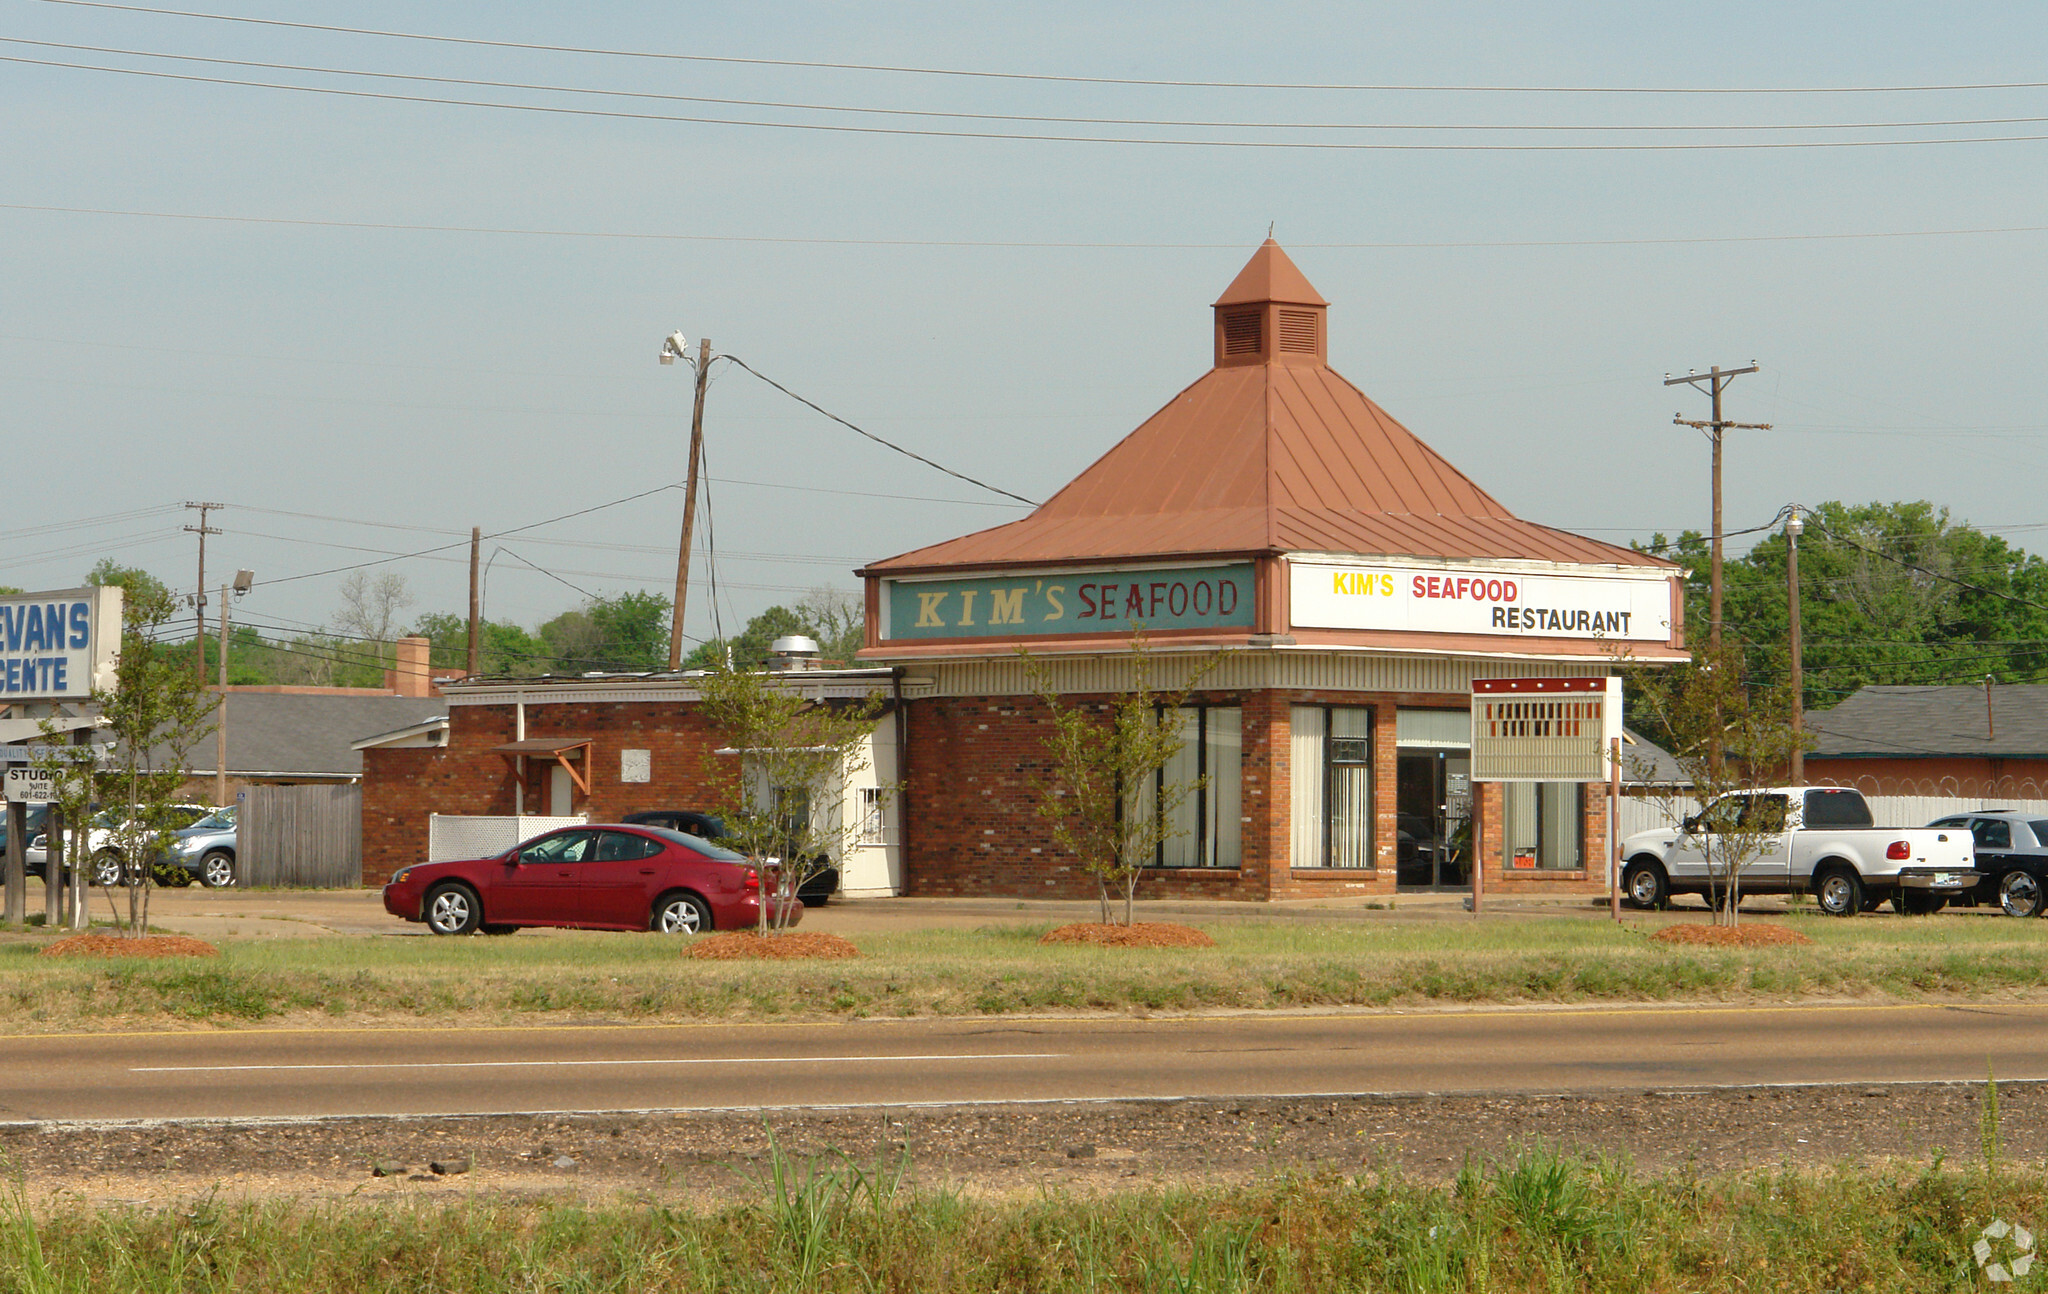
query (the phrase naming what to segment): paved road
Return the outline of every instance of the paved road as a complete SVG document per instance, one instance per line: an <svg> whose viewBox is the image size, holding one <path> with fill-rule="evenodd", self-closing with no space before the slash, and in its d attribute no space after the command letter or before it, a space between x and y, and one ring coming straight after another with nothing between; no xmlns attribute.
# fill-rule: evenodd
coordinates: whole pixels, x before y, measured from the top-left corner
<svg viewBox="0 0 2048 1294"><path fill-rule="evenodd" d="M815 1025L588 1027L439 1030L282 1030L13 1038L0 1045L0 1120L521 1112L1386 1092L1589 1091L1774 1083L1982 1080L1988 1062L2002 1079L2048 1079L2048 1006L1911 1005L1539 1010L1250 1018L865 1022Z"/></svg>

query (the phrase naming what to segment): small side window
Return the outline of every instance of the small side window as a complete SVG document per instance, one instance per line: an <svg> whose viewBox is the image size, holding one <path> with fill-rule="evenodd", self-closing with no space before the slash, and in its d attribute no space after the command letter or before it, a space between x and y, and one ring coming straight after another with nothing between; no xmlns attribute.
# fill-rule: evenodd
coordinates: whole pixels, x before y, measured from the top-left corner
<svg viewBox="0 0 2048 1294"><path fill-rule="evenodd" d="M1976 847L1983 849L2009 850L2011 846L2011 825L2007 820L1979 818L1971 820L1971 829Z"/></svg>

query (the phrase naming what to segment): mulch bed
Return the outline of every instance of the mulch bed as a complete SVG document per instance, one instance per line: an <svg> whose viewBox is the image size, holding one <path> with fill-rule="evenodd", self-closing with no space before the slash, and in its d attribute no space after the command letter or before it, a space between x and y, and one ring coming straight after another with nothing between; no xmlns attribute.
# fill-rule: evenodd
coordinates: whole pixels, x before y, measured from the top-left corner
<svg viewBox="0 0 2048 1294"><path fill-rule="evenodd" d="M1663 927L1650 935L1652 939L1668 943L1723 946L1756 946L1778 944L1805 945L1813 941L1804 933L1779 925L1758 923L1741 925L1733 928L1715 925L1676 924Z"/></svg>
<svg viewBox="0 0 2048 1294"><path fill-rule="evenodd" d="M765 959L842 959L859 957L858 951L852 943L837 935L815 932L782 932L764 936L754 931L733 931L710 934L692 940L683 950L684 957L719 960Z"/></svg>
<svg viewBox="0 0 2048 1294"><path fill-rule="evenodd" d="M1041 937L1040 943L1068 943L1118 947L1212 947L1215 941L1204 931L1172 923L1135 923L1131 925L1092 923L1075 923L1053 929Z"/></svg>
<svg viewBox="0 0 2048 1294"><path fill-rule="evenodd" d="M130 937L101 933L84 933L63 938L41 949L37 955L51 957L93 956L98 957L161 958L182 956L217 957L220 953L215 946L202 940L176 935L154 935Z"/></svg>

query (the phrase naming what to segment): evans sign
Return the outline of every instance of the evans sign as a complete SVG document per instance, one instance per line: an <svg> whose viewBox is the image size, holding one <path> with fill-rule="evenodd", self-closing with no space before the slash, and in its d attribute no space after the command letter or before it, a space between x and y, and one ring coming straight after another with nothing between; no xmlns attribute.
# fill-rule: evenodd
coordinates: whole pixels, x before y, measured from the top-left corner
<svg viewBox="0 0 2048 1294"><path fill-rule="evenodd" d="M1668 579L1652 576L1582 577L1545 575L1521 571L1296 562L1290 563L1290 620L1297 627L1443 633L1447 634L1665 642L1671 638L1671 591Z"/></svg>
<svg viewBox="0 0 2048 1294"><path fill-rule="evenodd" d="M1254 567L1248 562L1205 566L1146 569L1102 569L956 579L884 581L885 639L974 638L1129 633L1139 624L1148 630L1250 627L1253 622Z"/></svg>
<svg viewBox="0 0 2048 1294"><path fill-rule="evenodd" d="M85 700L94 689L113 686L114 656L119 643L122 620L122 589L109 586L43 593L0 596L0 702L39 700Z"/></svg>

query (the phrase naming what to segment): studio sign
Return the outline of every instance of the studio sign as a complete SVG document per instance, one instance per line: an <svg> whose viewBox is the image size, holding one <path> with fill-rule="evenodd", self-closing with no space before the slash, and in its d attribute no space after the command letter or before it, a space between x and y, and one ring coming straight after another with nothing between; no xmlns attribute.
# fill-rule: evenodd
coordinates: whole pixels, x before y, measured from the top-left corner
<svg viewBox="0 0 2048 1294"><path fill-rule="evenodd" d="M1253 568L1248 562L1198 567L1081 570L957 579L885 581L886 639L1017 637L1109 633L1128 634L1138 625L1150 630L1250 626L1253 612Z"/></svg>
<svg viewBox="0 0 2048 1294"><path fill-rule="evenodd" d="M1290 564L1290 620L1298 627L1668 642L1671 636L1671 591L1663 577L1571 577L1492 570L1363 566L1294 562Z"/></svg>

